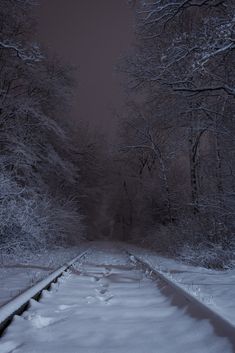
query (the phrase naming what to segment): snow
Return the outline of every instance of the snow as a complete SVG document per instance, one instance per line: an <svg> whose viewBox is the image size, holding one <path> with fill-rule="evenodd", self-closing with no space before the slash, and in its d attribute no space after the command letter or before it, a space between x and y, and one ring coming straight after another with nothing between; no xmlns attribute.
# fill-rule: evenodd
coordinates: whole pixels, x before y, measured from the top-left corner
<svg viewBox="0 0 235 353"><path fill-rule="evenodd" d="M25 291L7 304L1 307L0 310L0 324L3 322L11 315L24 305L32 298L40 292L53 281L60 276L66 269L67 271L67 267L73 265L79 258L83 256L86 252L81 254L74 259L52 273L44 279Z"/></svg>
<svg viewBox="0 0 235 353"><path fill-rule="evenodd" d="M22 292L47 276L65 263L84 251L87 247L87 244L83 243L78 247L73 247L65 249L61 248L57 248L41 252L37 254L27 253L17 255L1 254L0 269L0 307L6 303L11 299L22 293Z"/></svg>
<svg viewBox="0 0 235 353"><path fill-rule="evenodd" d="M29 268L23 268L19 267L11 268L6 267L0 269L0 285L1 283L0 292L0 307L7 302L12 298L22 293L23 290L31 286L35 283L40 280L45 276L46 276L50 273L49 271L37 270Z"/></svg>
<svg viewBox="0 0 235 353"><path fill-rule="evenodd" d="M203 303L214 310L216 312L234 325L235 325L235 269L225 270L227 271L219 271L197 267L181 263L172 259L160 256L154 252L147 249L143 249L132 245L125 246L130 252L146 262L153 268L161 272L165 276L194 296Z"/></svg>
<svg viewBox="0 0 235 353"><path fill-rule="evenodd" d="M216 336L210 323L206 320L197 320L189 316L184 310L174 306L153 281L133 264L125 252L108 244L100 246L93 246L93 250L79 263L74 266L70 273L66 273L49 291L44 291L39 303L31 300L30 308L20 317L16 316L1 340L0 353L54 353L156 353L180 353L184 352L197 353L231 353L232 349L227 339Z"/></svg>

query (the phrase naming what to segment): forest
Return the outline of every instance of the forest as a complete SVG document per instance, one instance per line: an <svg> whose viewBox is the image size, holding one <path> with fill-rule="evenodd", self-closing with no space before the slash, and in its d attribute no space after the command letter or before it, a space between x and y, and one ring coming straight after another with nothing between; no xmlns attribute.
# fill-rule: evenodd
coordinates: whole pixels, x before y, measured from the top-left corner
<svg viewBox="0 0 235 353"><path fill-rule="evenodd" d="M235 33L234 1L220 0L149 0L129 1L135 13L135 42L130 50L118 59L114 71L123 77L123 84L126 94L125 113L118 116L119 125L115 142L111 143L98 131L82 122L75 127L69 116L75 87L74 68L57 58L53 58L37 41L34 34L37 25L34 13L37 2L33 0L0 0L0 124L1 128L0 177L1 183L0 202L0 252L23 254L26 249L34 253L56 246L67 247L77 245L86 240L112 240L138 244L155 250L162 254L194 264L212 268L225 268L234 264L235 236L235 142L234 138L235 132L235 89L234 85Z"/></svg>

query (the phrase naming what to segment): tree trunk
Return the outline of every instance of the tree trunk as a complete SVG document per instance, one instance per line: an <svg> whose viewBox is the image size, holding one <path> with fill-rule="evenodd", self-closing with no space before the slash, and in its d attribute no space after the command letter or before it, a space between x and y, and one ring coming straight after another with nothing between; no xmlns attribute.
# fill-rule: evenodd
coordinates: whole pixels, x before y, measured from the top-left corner
<svg viewBox="0 0 235 353"><path fill-rule="evenodd" d="M164 186L166 194L166 202L168 214L170 222L174 221L173 220L172 213L172 208L170 194L170 190L168 180L165 163L163 159L161 153L159 157L159 158L161 169Z"/></svg>
<svg viewBox="0 0 235 353"><path fill-rule="evenodd" d="M190 169L190 175L191 189L191 193L193 209L193 213L196 214L199 212L198 205L198 193L197 174L197 152L195 144L195 137L193 132L193 128L191 127L190 131L189 142L189 149Z"/></svg>

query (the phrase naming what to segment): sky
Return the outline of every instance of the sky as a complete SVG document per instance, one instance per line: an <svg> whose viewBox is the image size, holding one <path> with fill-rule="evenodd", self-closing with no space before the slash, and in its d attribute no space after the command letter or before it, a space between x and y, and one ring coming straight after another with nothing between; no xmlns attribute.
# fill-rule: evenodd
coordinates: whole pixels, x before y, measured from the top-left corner
<svg viewBox="0 0 235 353"><path fill-rule="evenodd" d="M122 112L123 104L125 99L124 92L120 84L120 77L114 71L115 64L120 56L129 50L133 41L133 10L127 4L127 0L42 0L39 11L39 35L42 43L48 47L51 53L56 55L64 61L77 67L77 78L78 85L72 110L72 115L75 121L83 120L96 127L98 127L108 135L113 136L117 126L114 111Z"/></svg>

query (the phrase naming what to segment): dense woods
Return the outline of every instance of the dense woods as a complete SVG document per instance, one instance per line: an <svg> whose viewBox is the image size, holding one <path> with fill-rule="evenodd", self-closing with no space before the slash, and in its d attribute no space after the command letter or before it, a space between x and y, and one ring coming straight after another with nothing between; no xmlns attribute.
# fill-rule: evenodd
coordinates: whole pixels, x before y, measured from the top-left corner
<svg viewBox="0 0 235 353"><path fill-rule="evenodd" d="M121 61L119 69L127 74L127 87L130 94L126 116L123 123L122 164L125 168L123 179L123 202L128 209L123 216L123 221L127 229L127 234L132 233L132 238L154 245L160 250L174 255L185 256L193 261L214 266L222 266L232 254L234 238L234 162L234 46L235 34L233 1L176 1L160 0L158 1L139 1L136 11L136 45L131 53Z"/></svg>
<svg viewBox="0 0 235 353"><path fill-rule="evenodd" d="M66 127L61 115L66 116L74 84L72 71L57 60L51 60L34 41L32 34L35 30L34 18L30 16L34 10L34 1L23 0L19 1L11 0L2 0L0 6L0 113L1 135L0 177L1 181L0 228L1 250L17 251L21 249L28 248L36 250L54 244L72 243L82 236L81 216L76 195L78 191L78 168L76 164L76 152L73 148L69 125Z"/></svg>
<svg viewBox="0 0 235 353"><path fill-rule="evenodd" d="M112 239L136 242L153 247L162 253L206 266L222 267L230 263L234 256L235 169L234 80L234 61L235 37L234 2L219 0L187 0L171 1L167 0L130 2L136 11L135 45L118 63L118 70L125 78L127 97L125 114L119 118L118 143L107 144L100 132L93 131L84 123L75 128L67 118L75 84L73 69L52 58L35 43L33 11L35 4L33 0L2 0L0 7L0 57L1 187L0 221L1 249L9 250L27 247L34 249L42 248L53 244L75 244L83 237L90 239Z"/></svg>

